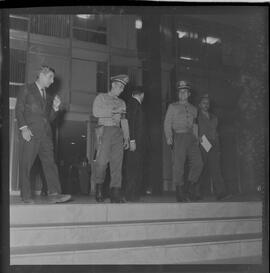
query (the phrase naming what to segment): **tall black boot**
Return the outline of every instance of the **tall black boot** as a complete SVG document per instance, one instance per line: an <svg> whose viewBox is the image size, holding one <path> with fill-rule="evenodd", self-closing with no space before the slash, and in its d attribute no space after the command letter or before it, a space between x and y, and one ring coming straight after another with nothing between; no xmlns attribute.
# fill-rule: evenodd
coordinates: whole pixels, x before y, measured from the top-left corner
<svg viewBox="0 0 270 273"><path fill-rule="evenodd" d="M97 202L99 203L104 202L103 191L102 193L103 184L96 184L96 193L95 197Z"/></svg>
<svg viewBox="0 0 270 273"><path fill-rule="evenodd" d="M112 187L110 191L110 197L111 203L125 203L125 202L121 196L121 190L120 188Z"/></svg>

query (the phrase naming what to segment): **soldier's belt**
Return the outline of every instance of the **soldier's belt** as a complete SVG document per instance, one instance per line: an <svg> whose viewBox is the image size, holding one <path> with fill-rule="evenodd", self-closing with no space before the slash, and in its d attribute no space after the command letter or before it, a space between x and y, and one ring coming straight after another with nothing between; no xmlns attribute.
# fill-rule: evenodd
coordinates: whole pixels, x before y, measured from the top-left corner
<svg viewBox="0 0 270 273"><path fill-rule="evenodd" d="M117 124L102 124L99 126L108 127L120 127L120 122L117 126Z"/></svg>

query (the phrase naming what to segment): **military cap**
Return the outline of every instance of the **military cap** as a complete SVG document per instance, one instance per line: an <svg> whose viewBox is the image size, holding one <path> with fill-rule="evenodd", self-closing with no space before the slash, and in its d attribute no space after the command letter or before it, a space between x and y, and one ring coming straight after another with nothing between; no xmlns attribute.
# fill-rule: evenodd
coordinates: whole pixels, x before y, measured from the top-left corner
<svg viewBox="0 0 270 273"><path fill-rule="evenodd" d="M127 75L121 74L123 75L119 75L111 77L111 81L113 82L117 81L115 82L119 82L121 83L125 86L129 81L129 79L128 75Z"/></svg>
<svg viewBox="0 0 270 273"><path fill-rule="evenodd" d="M209 99L210 100L209 94L205 93L206 94L202 94L200 97L200 101L203 99Z"/></svg>
<svg viewBox="0 0 270 273"><path fill-rule="evenodd" d="M177 82L177 88L178 90L183 89L189 89L190 91L191 88L189 84L188 85L187 81L181 80Z"/></svg>

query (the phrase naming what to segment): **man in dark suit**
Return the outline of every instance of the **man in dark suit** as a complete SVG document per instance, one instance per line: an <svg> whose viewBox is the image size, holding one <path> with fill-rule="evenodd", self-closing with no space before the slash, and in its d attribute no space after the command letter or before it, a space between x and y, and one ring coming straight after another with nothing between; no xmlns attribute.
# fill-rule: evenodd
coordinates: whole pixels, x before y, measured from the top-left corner
<svg viewBox="0 0 270 273"><path fill-rule="evenodd" d="M20 149L21 147L20 155L19 176L21 196L22 200L26 203L34 203L34 199L31 195L30 171L37 155L39 155L46 180L48 189L48 196L44 199L49 203L59 203L67 201L72 197L69 195L64 195L60 194L61 191L59 179L58 170L54 160L52 136L52 132L50 123L55 117L61 102L59 97L56 95L50 104L48 96L44 88L48 88L54 81L55 70L47 66L42 66L38 72L37 78L34 83L26 85L18 94L16 108L16 116L20 133Z"/></svg>
<svg viewBox="0 0 270 273"><path fill-rule="evenodd" d="M142 185L143 175L143 155L145 144L144 146L145 141L144 114L142 108L142 104L144 97L144 90L140 87L135 87L132 92L132 96L127 106L127 117L129 125L130 139L130 148L127 152L126 157L126 175L125 196L127 201L135 201L139 199Z"/></svg>

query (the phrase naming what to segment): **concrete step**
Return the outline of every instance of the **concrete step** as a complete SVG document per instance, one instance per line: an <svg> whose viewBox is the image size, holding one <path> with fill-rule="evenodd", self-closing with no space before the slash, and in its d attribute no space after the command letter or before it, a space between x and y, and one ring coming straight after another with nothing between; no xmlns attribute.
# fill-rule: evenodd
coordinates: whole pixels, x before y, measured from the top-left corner
<svg viewBox="0 0 270 273"><path fill-rule="evenodd" d="M258 233L262 232L262 221L261 217L237 217L219 218L179 219L143 221L117 222L107 223L109 222L95 223L69 223L25 225L13 225L10 229L10 247L57 245L106 242L116 242L138 240L142 240L178 238L218 235L241 234L250 233Z"/></svg>
<svg viewBox="0 0 270 273"><path fill-rule="evenodd" d="M10 225L47 224L70 223L80 223L85 222L89 223L104 222L110 222L150 221L155 220L186 219L236 217L243 217L262 216L262 202L255 201L253 202L212 202L208 203L204 202L188 203L136 203L114 204L107 203L101 204L76 204L72 203L44 205L45 204L23 205L18 204L10 206Z"/></svg>
<svg viewBox="0 0 270 273"><path fill-rule="evenodd" d="M10 250L11 254L10 265L35 264L168 264L199 263L201 262L218 263L214 261L237 258L242 259L246 257L250 257L261 256L262 248L262 233L255 233L251 234L246 234L226 235L180 238L130 241L77 244L19 247L12 247Z"/></svg>
<svg viewBox="0 0 270 273"><path fill-rule="evenodd" d="M193 262L193 264L262 264L263 262L262 256L246 256L244 257L235 257L226 259L222 259L210 260L203 261Z"/></svg>

